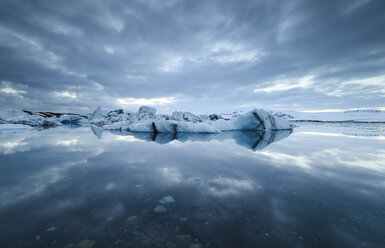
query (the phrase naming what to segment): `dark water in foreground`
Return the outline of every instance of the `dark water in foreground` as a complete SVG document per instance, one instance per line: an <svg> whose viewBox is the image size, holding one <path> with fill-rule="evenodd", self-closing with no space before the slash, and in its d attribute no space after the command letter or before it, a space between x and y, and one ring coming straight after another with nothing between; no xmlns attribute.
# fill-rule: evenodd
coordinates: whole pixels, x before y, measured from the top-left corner
<svg viewBox="0 0 385 248"><path fill-rule="evenodd" d="M74 128L59 127L41 131L0 132L0 247L93 247L134 247L385 247L385 136L357 136L331 132L320 132L299 128L292 133L274 135L231 133L220 136L181 136L176 140L169 136L133 136L94 131L101 139L97 138L87 127ZM159 200L165 196L173 196L175 203L160 204ZM161 204L167 211L163 213L155 213L154 208Z"/></svg>

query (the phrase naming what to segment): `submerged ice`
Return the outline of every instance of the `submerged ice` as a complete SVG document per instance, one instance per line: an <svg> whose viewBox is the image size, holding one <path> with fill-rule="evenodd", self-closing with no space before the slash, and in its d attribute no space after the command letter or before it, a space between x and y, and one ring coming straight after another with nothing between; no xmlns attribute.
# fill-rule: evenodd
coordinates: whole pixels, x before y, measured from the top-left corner
<svg viewBox="0 0 385 248"><path fill-rule="evenodd" d="M277 116L274 116L262 109L255 109L243 114L235 114L224 117L213 114L209 116L205 115L198 115L188 112L174 112L170 115L161 114L157 114L155 108L147 106L143 106L135 113L129 112L125 112L121 109L111 111L104 115L102 110L99 106L92 115L66 114L47 112L36 112L17 110L6 110L0 111L0 124L18 124L47 127L65 124L90 125L96 126L102 129L133 132L156 133L218 133L222 131L258 131L281 130L292 130L291 124L286 120Z"/></svg>

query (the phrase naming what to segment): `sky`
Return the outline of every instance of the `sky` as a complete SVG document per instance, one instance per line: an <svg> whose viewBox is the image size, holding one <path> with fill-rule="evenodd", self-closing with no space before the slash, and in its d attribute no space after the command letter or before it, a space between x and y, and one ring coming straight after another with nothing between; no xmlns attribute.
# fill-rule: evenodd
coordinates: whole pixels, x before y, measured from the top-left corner
<svg viewBox="0 0 385 248"><path fill-rule="evenodd" d="M155 106L159 112L167 113L176 110L199 113L226 112L243 109L262 108L270 110L295 110L302 111L362 108L385 109L385 0L332 0L272 1L200 0L164 0L100 1L96 0L82 1L34 1L0 0L0 108L19 108L31 110L88 113L100 106L104 109L121 108L132 111L143 105Z"/></svg>

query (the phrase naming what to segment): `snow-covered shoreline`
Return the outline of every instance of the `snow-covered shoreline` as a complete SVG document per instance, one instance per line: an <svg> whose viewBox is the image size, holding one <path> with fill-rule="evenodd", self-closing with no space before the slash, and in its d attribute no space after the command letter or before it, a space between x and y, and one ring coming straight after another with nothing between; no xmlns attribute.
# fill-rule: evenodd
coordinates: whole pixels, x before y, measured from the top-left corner
<svg viewBox="0 0 385 248"><path fill-rule="evenodd" d="M283 118L291 122L322 122L337 123L341 122L362 123L385 123L385 111L375 110L358 110L339 112L308 112L290 111L270 111L269 113L273 115Z"/></svg>
<svg viewBox="0 0 385 248"><path fill-rule="evenodd" d="M159 133L218 133L222 131L259 131L290 130L294 128L287 120L270 114L266 111L262 109L255 109L246 113L232 116L229 118L224 118L215 114L211 115L196 115L189 112L173 112L172 115L156 114L156 109L148 106L143 106L135 113L129 112L125 112L121 109L111 111L104 115L100 107L97 108L92 115L64 114L48 112L34 112L18 110L4 110L0 111L0 124L13 124L43 127L52 127L66 124L89 125L97 125L103 129L110 130L136 132Z"/></svg>

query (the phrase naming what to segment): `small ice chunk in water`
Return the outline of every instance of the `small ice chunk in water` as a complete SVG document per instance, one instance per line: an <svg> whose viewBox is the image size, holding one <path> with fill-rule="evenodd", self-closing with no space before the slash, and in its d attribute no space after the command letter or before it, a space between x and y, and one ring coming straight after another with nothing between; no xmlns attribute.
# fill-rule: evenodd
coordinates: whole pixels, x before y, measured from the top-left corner
<svg viewBox="0 0 385 248"><path fill-rule="evenodd" d="M137 216L129 216L127 219L128 222L132 222L136 220L137 218Z"/></svg>
<svg viewBox="0 0 385 248"><path fill-rule="evenodd" d="M175 202L175 198L174 200L173 196L166 196L164 197L160 200L159 201L160 203L165 204L169 203L173 203Z"/></svg>
<svg viewBox="0 0 385 248"><path fill-rule="evenodd" d="M57 227L53 226L45 230L48 231L53 231L57 229L55 228Z"/></svg>
<svg viewBox="0 0 385 248"><path fill-rule="evenodd" d="M154 208L154 212L157 213L163 213L167 211L167 210L164 206L160 205L158 205Z"/></svg>

